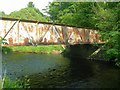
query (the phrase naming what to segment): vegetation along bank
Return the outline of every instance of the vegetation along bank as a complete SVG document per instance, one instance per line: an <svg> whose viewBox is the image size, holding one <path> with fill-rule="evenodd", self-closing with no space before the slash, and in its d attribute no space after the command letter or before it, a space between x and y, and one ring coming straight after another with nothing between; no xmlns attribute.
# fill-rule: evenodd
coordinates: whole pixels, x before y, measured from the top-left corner
<svg viewBox="0 0 120 90"><path fill-rule="evenodd" d="M19 52L30 53L34 53L47 54L59 54L63 52L64 48L60 45L42 45L38 46L3 46L2 49L4 54L8 54L7 53L12 51L13 52Z"/></svg>

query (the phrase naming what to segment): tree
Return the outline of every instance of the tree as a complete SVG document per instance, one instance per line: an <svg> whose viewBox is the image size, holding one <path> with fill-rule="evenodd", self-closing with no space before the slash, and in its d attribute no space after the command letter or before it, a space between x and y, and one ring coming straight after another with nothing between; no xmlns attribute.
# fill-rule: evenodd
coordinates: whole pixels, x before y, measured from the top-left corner
<svg viewBox="0 0 120 90"><path fill-rule="evenodd" d="M33 8L34 6L33 2L29 2L27 6L30 8Z"/></svg>
<svg viewBox="0 0 120 90"><path fill-rule="evenodd" d="M118 39L120 34L119 31L120 30L119 27L119 16L118 18L120 10L119 9L120 4L118 3L96 3L96 8L95 13L93 17L95 24L96 22L95 27L96 27L100 30L102 37L102 39L106 41L105 48L104 48L106 56L108 56L106 57L110 59L108 60L118 60L120 50L119 52L120 43L119 45L119 39Z"/></svg>
<svg viewBox="0 0 120 90"><path fill-rule="evenodd" d="M0 11L0 16L5 16L5 12L4 11Z"/></svg>
<svg viewBox="0 0 120 90"><path fill-rule="evenodd" d="M54 2L50 4L48 13L53 21L57 23L68 24L66 25L71 25L79 27L94 27L94 25L92 21L91 23L92 18L91 18L94 12L92 11L93 3L84 3L78 2L80 3L76 2L78 3L74 2Z"/></svg>
<svg viewBox="0 0 120 90"><path fill-rule="evenodd" d="M8 15L6 16L8 17L22 19L31 20L42 21L47 22L48 20L47 16L44 15L39 11L40 10L35 7L34 6L33 2L29 2L28 5L28 7L26 8L22 8L21 10L17 11L15 11L11 13Z"/></svg>

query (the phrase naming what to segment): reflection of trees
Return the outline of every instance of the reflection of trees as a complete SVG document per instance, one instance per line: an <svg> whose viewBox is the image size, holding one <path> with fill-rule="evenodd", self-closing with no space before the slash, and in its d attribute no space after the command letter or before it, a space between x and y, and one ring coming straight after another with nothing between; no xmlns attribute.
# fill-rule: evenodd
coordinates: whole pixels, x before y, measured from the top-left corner
<svg viewBox="0 0 120 90"><path fill-rule="evenodd" d="M78 57L79 58L75 57L73 59L73 57L69 59L71 60L70 65L71 71L70 72L71 78L79 77L75 80L89 78L90 77L94 74L92 64L90 63L91 62L85 59L82 59Z"/></svg>

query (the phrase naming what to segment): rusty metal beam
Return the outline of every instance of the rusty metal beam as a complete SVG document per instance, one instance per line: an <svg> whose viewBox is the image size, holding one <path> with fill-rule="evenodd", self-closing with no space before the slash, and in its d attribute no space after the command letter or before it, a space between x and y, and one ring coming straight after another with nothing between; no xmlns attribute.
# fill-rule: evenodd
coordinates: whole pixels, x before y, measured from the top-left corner
<svg viewBox="0 0 120 90"><path fill-rule="evenodd" d="M54 26L57 33L58 33L59 37L61 37L60 33L58 29L55 25L52 26Z"/></svg>
<svg viewBox="0 0 120 90"><path fill-rule="evenodd" d="M78 34L82 41L83 41L83 39L79 30L77 29L76 29L78 33Z"/></svg>
<svg viewBox="0 0 120 90"><path fill-rule="evenodd" d="M12 29L17 22L18 21L14 22L14 24L10 28L7 33L5 34L5 36L2 38L4 40L5 38ZM19 21L19 20L18 20Z"/></svg>
<svg viewBox="0 0 120 90"><path fill-rule="evenodd" d="M65 40L63 40L66 45L68 42L67 37L68 39L67 34L67 27L65 25L63 28L62 26L62 30L63 38Z"/></svg>
<svg viewBox="0 0 120 90"><path fill-rule="evenodd" d="M19 34L20 29L19 31L19 26L20 20L17 25L17 29L18 31L17 35L18 39L18 45L19 43L19 39L20 37L19 36L20 32Z"/></svg>
<svg viewBox="0 0 120 90"><path fill-rule="evenodd" d="M71 32L67 39L68 40L69 40L71 35L72 35L73 32Z"/></svg>
<svg viewBox="0 0 120 90"><path fill-rule="evenodd" d="M41 38L40 42L41 42L47 33L50 29L51 26L49 26L47 31L45 33Z"/></svg>
<svg viewBox="0 0 120 90"><path fill-rule="evenodd" d="M61 40L63 40L63 42L65 42L64 40L63 33L63 29L62 32L62 37L60 34L60 29L58 28L54 25L56 30L58 33Z"/></svg>
<svg viewBox="0 0 120 90"><path fill-rule="evenodd" d="M38 44L39 33L38 26L39 25L37 21L36 26L36 44Z"/></svg>
<svg viewBox="0 0 120 90"><path fill-rule="evenodd" d="M27 33L32 44L34 47L34 44L29 33L27 29L23 23L21 23L22 25L25 29Z"/></svg>
<svg viewBox="0 0 120 90"><path fill-rule="evenodd" d="M27 32L27 36L31 42L33 46L36 43L36 44L41 43L41 41L45 41L43 39L46 37L46 38L48 38L47 40L48 40L48 44L49 42L54 43L55 42L56 43L56 41L59 41L60 40L60 44L61 42L65 44L71 44L67 42L69 41L71 36L75 37L73 39L74 39L73 41L74 41L78 43L81 41L84 43L92 42L92 39L91 40L92 36L91 36L92 34L90 34L90 29L78 28L76 27L61 26L61 25L52 24L52 23L51 24L47 24L48 23L32 22L31 21L29 23L25 21L21 21L20 19L19 22L17 23L17 20L10 20L8 19L8 20L5 20L3 19L3 21L5 21L5 23L4 23L5 25L9 25L9 23L8 24L5 24L5 23L7 23L7 22L12 21L12 23L10 22L10 24L11 26L10 26L10 29L8 28L8 30L6 30L7 32L4 31L5 30L5 27L4 28L2 28L0 32L2 32L1 34L3 33L3 35L5 35L5 36L3 36L3 39L5 38L6 39L10 38L8 36L11 36L9 34L11 34L9 32L11 32L12 31L13 34L15 34L17 36L13 37L14 38L14 42L16 46L16 43L18 43L19 44L19 42L24 41L22 39L21 40L19 40L19 37L23 37L24 38L25 35L26 35L26 32ZM34 40L31 38L31 36L36 37L36 40L34 44ZM50 38L49 37L46 37L47 33L50 32ZM94 36L93 39L97 39L97 35L96 35L96 38L95 38L95 32L93 32ZM29 25L32 29L30 29L30 31L29 31L28 27L29 28ZM20 30L20 25L22 26L22 29ZM21 35L20 32L24 32ZM16 31L13 30L17 30L17 34L16 34ZM36 32L33 32L34 29ZM16 24L17 23L17 26L15 26ZM17 42L16 42L16 39L17 39ZM96 42L99 42L99 41L96 41ZM23 31L21 31L23 29ZM51 32L53 30L53 32ZM92 31L94 31L93 29ZM79 39L81 40L79 41ZM14 29L13 28L14 27ZM31 31L32 30L32 31ZM25 34L24 34L25 33ZM34 35L34 36L33 35ZM7 36L7 37L6 37ZM34 38L35 39L35 38ZM54 39L53 38L54 38ZM53 40L52 39L53 39ZM90 39L90 40L89 39ZM51 40L51 41L50 41Z"/></svg>

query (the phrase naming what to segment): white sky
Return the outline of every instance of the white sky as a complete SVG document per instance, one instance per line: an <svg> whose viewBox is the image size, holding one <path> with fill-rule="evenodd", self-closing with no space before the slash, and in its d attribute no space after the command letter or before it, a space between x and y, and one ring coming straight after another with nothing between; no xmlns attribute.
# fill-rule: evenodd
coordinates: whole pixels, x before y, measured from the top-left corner
<svg viewBox="0 0 120 90"><path fill-rule="evenodd" d="M0 11L4 11L6 14L10 14L12 12L17 10L17 11L21 9L22 8L28 7L27 6L28 2L32 1L36 8L38 8L42 13L42 9L46 9L44 8L49 4L47 3L54 1L52 0L0 0Z"/></svg>

